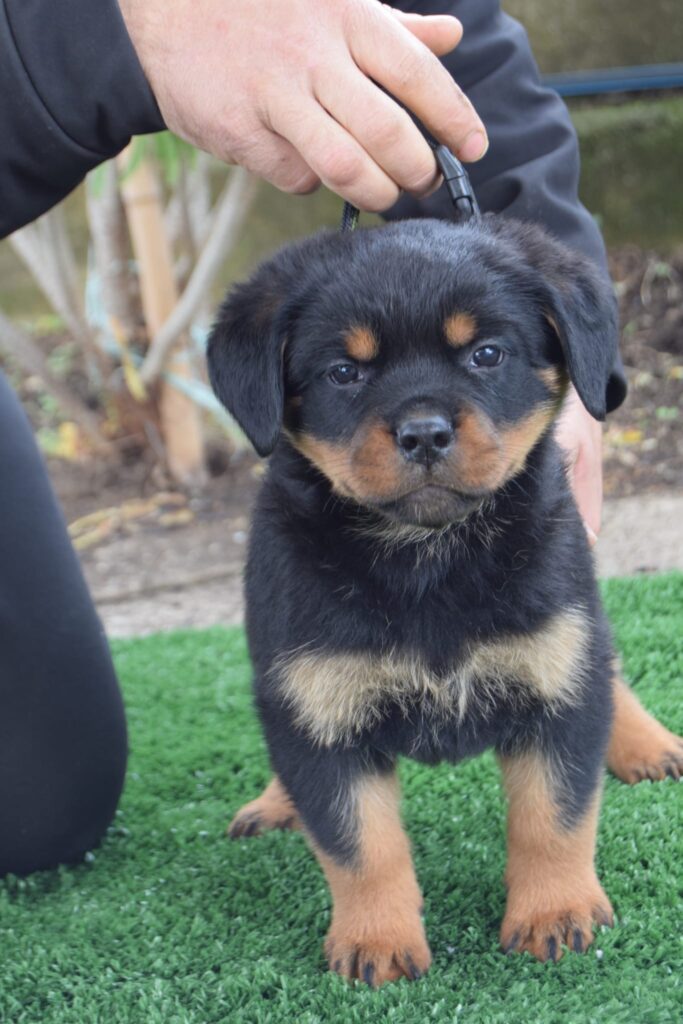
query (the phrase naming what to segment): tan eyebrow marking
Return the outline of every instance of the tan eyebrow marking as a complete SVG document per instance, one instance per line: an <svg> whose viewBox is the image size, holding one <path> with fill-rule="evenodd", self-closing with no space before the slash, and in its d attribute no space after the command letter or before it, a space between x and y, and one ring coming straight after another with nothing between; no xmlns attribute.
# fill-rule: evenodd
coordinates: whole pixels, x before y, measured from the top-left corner
<svg viewBox="0 0 683 1024"><path fill-rule="evenodd" d="M347 331L344 338L346 350L349 356L354 359L362 362L366 362L371 360L377 356L379 351L379 344L377 339L370 328L362 326L356 326Z"/></svg>
<svg viewBox="0 0 683 1024"><path fill-rule="evenodd" d="M447 318L444 324L444 330L448 343L456 348L462 347L473 340L477 331L477 323L475 318L471 314L463 312L458 312Z"/></svg>

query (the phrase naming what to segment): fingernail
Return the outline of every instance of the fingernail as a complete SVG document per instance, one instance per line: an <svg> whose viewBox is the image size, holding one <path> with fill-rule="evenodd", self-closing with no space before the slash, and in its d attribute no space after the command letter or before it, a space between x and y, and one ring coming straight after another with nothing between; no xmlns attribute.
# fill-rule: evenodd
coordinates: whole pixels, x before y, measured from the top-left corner
<svg viewBox="0 0 683 1024"><path fill-rule="evenodd" d="M476 130L468 135L460 148L458 154L461 159L466 162L474 162L482 158L488 150L489 144L487 136L481 130Z"/></svg>
<svg viewBox="0 0 683 1024"><path fill-rule="evenodd" d="M593 547L597 543L598 537L594 530L585 522L584 525L588 539L590 547Z"/></svg>

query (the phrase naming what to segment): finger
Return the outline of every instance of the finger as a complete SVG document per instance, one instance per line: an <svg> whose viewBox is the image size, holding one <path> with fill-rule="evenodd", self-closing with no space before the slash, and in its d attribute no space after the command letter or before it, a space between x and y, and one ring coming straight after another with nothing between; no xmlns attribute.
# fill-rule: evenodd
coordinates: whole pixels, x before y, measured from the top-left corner
<svg viewBox="0 0 683 1024"><path fill-rule="evenodd" d="M277 97L271 100L268 112L269 125L279 135L288 140L319 179L329 188L354 205L366 211L381 211L394 204L398 198L399 188L363 149L360 144L317 103L306 95L300 95L296 103L292 103L292 98Z"/></svg>
<svg viewBox="0 0 683 1024"><path fill-rule="evenodd" d="M407 113L360 72L355 69L337 80L323 74L314 85L315 95L331 116L346 129L388 177L400 187L418 196L428 194L439 180L439 173L432 150Z"/></svg>
<svg viewBox="0 0 683 1024"><path fill-rule="evenodd" d="M594 547L598 540L598 536L588 523L584 519L584 524L590 548Z"/></svg>
<svg viewBox="0 0 683 1024"><path fill-rule="evenodd" d="M570 486L583 521L591 546L596 542L601 523L603 490L602 483L601 447L590 434L580 432L585 424L570 421L562 425L563 429L557 433L557 439L567 458L567 466Z"/></svg>
<svg viewBox="0 0 683 1024"><path fill-rule="evenodd" d="M354 59L362 71L377 82L413 112L433 135L466 162L481 159L488 146L485 129L474 108L436 56L407 29L394 18L387 16L381 7L376 9L375 16L365 18L365 31L355 31L353 26L348 30L347 41Z"/></svg>
<svg viewBox="0 0 683 1024"><path fill-rule="evenodd" d="M595 543L601 524L603 494L602 473L602 426L585 410L573 386L566 397L564 407L557 424L556 438L566 457L570 484L591 544Z"/></svg>
<svg viewBox="0 0 683 1024"><path fill-rule="evenodd" d="M390 7L383 5L390 14L394 17L437 56L442 56L450 52L458 45L462 38L463 30L461 23L455 17L442 15L423 16L416 14L402 12Z"/></svg>
<svg viewBox="0 0 683 1024"><path fill-rule="evenodd" d="M602 502L602 473L599 451L591 451L581 450L571 473L571 487L590 540L597 539L601 524Z"/></svg>
<svg viewBox="0 0 683 1024"><path fill-rule="evenodd" d="M214 154L231 163L238 163L252 173L269 182L282 191L292 194L308 194L319 187L321 181L295 147L287 140L274 132L262 127L251 133L249 145L241 147L237 152L232 148L230 152L223 154L219 152Z"/></svg>

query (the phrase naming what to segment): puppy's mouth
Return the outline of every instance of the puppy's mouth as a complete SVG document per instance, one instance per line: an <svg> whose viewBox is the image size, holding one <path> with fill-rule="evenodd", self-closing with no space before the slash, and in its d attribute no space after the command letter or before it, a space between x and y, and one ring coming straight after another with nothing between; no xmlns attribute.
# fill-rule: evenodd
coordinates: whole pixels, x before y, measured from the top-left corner
<svg viewBox="0 0 683 1024"><path fill-rule="evenodd" d="M464 493L447 486L430 482L426 482L386 501L373 502L372 507L382 515L395 522L437 529L452 523L458 523L463 521L480 508L488 495L481 493Z"/></svg>

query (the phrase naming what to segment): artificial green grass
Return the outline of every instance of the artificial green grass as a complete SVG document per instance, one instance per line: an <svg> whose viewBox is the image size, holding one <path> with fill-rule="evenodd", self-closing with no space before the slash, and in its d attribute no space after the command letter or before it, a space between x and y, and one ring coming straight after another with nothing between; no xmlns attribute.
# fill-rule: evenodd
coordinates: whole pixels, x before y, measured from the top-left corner
<svg viewBox="0 0 683 1024"><path fill-rule="evenodd" d="M539 964L527 955L506 957L498 950L497 933L504 906L504 810L497 770L490 754L458 767L403 764L404 813L425 898L426 923L435 961L429 974L417 983L402 982L373 991L324 972L321 946L328 922L329 901L324 881L300 834L280 833L232 843L222 835L228 819L241 803L257 795L269 776L263 741L251 706L244 636L238 629L160 635L113 645L128 707L131 749L129 776L121 808L104 844L82 865L0 884L0 1021L16 1024L207 1024L220 1021L253 1024L349 1024L353 1022L504 1024L679 1024L683 1019L683 787L671 781L628 788L612 778L607 782L599 841L598 870L618 916L614 931L602 930L587 955L567 954L559 964ZM683 732L683 574L609 582L603 588L628 675L646 704L671 727Z"/></svg>

